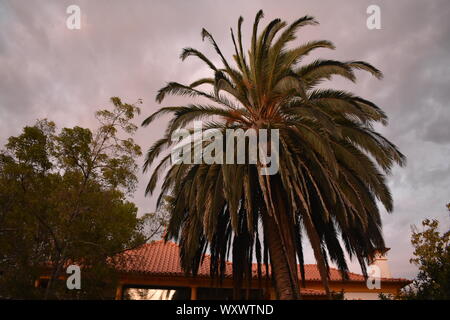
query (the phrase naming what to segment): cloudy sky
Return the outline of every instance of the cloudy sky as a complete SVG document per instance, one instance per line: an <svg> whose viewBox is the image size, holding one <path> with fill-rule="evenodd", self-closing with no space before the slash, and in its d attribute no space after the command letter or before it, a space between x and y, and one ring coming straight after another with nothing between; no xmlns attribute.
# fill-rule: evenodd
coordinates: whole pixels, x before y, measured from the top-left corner
<svg viewBox="0 0 450 320"><path fill-rule="evenodd" d="M8 136L19 134L23 126L32 124L38 118L52 118L60 127L77 125L95 127L94 111L108 105L109 96L119 96L127 102L144 101L141 121L159 106L154 101L156 91L168 81L187 83L209 72L202 64L194 60L180 61L178 57L183 47L196 47L214 57L207 44L202 42L200 32L203 26L211 32L227 54L231 54L232 45L229 35L229 27L235 27L240 14L244 17L247 36L255 13L262 8L266 14L263 23L279 17L289 22L306 14L315 16L321 25L302 29L298 41L325 39L333 41L337 49L331 52L318 50L312 58L353 59L368 61L382 70L386 76L381 82L361 72L357 85L334 81L331 86L350 90L382 107L390 118L389 126L378 129L397 145L408 158L408 167L395 169L388 181L393 193L395 209L393 215L383 212L384 232L387 244L392 249L389 255L393 276L413 277L417 270L408 263L413 251L409 243L411 225L419 223L425 217L439 218L448 230L450 222L444 206L450 199L450 8L447 0L400 0L393 1L369 0L337 1L300 0L256 1L202 1L198 0L134 1L97 0L93 1L61 0L44 1L14 0L1 0L0 6L0 142L3 146ZM145 150L160 136L164 122L139 130L136 139ZM69 30L66 26L66 7L76 3L81 9L81 30ZM366 25L367 16L366 9L371 3L381 7L381 30L369 30ZM155 200L143 196L146 176L142 176L141 184L134 198L142 213L154 210ZM313 263L313 257L309 253L307 261ZM352 270L358 272L359 268L353 263ZM179 102L172 98L168 103Z"/></svg>

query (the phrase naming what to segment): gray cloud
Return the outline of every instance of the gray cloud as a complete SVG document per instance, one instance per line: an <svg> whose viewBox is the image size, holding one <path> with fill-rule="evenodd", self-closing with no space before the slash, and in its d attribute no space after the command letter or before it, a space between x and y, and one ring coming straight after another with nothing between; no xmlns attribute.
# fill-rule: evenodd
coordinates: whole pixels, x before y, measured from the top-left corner
<svg viewBox="0 0 450 320"><path fill-rule="evenodd" d="M300 33L299 42L317 38L333 40L337 47L335 51L319 51L307 61L319 57L348 60L361 59L376 65L385 73L385 79L379 82L361 72L358 84L347 84L337 79L332 84L372 100L385 110L390 118L390 125L378 129L396 144L408 157L408 167L396 168L389 180L395 203L394 214L383 214L384 231L388 245L392 247L390 255L394 275L412 277L417 270L408 262L412 252L409 242L411 225L419 223L425 217L439 217L445 229L450 227L450 222L444 206L450 199L450 129L450 90L450 23L448 19L450 8L445 0L419 1L343 1L338 4L334 1L137 1L130 3L120 1L45 1L8 0L0 2L0 143L4 143L8 136L18 134L22 127L38 118L49 117L61 126L95 126L93 114L95 110L106 105L110 96L119 96L131 103L142 97L144 102L142 119L158 107L153 98L156 92L165 82L174 80L187 83L208 71L201 63L191 60L181 63L178 57L183 47L190 46L203 50L216 59L207 44L201 41L200 32L204 26L217 38L227 56L233 52L228 27L235 27L239 14L245 17L244 29L247 42L253 17L259 8L265 9L265 22L277 17L290 21L306 14L314 15L321 23L319 27L307 27ZM78 4L82 11L82 30L69 31L65 26L66 9L69 4ZM366 7L374 2L381 7L382 30L367 30L366 25ZM139 130L136 139L145 149L160 136L164 121L154 126ZM142 213L154 210L155 199L142 196L147 176L143 175L135 199ZM185 100L173 98L167 103L181 103ZM308 255L309 263L314 259Z"/></svg>

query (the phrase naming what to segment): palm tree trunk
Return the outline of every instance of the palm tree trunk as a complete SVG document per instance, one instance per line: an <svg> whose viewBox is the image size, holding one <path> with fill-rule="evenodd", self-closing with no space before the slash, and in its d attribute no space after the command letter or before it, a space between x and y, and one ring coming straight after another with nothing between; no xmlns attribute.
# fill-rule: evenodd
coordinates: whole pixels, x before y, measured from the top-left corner
<svg viewBox="0 0 450 320"><path fill-rule="evenodd" d="M315 228L309 212L307 212L304 216L305 225L310 241L314 254L322 281L323 286L326 292L328 299L331 299L331 294L328 281L329 276L324 257L321 250L320 239L316 229Z"/></svg>
<svg viewBox="0 0 450 320"><path fill-rule="evenodd" d="M293 300L300 299L298 273L297 269L295 244L293 236L293 224L289 222L284 201L280 196L278 187L274 191L275 195L274 199L276 209L276 213L270 215L267 210L263 214L263 226L268 245L273 278L277 295L277 299L284 300Z"/></svg>

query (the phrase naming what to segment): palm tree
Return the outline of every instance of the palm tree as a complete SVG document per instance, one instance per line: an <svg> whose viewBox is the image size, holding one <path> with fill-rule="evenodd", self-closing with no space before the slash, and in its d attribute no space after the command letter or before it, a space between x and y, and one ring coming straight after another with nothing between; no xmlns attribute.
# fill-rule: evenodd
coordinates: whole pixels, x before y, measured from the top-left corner
<svg viewBox="0 0 450 320"><path fill-rule="evenodd" d="M316 88L318 84L336 75L355 82L355 70L366 70L378 79L382 78L381 72L366 62L354 61L317 60L309 64L299 65L303 58L316 48L335 49L330 41L312 41L298 46L287 47L296 37L297 30L304 26L318 24L313 17L305 16L289 24L279 19L272 20L258 35L258 24L264 13L260 11L256 14L248 56L244 53L241 30L243 18L238 18L237 37L231 28L231 36L234 47L234 67L226 60L214 38L207 30L202 29L202 37L211 43L224 66L218 67L202 53L192 48L185 48L180 56L182 60L191 57L200 58L212 71L213 77L200 79L188 85L171 82L158 91L156 99L160 104L167 95L188 96L196 100L194 104L162 107L142 123L146 126L162 115L172 114L165 135L148 150L144 171L154 164L157 158L163 158L155 167L145 192L153 193L160 176L164 175L159 199L167 195L171 197L170 218L166 239L179 240L182 266L187 272L196 273L204 253L209 249L211 256L211 275L223 278L226 261L232 251L233 273L236 289L252 278L252 260L256 259L260 278L264 266L270 273L279 299L296 299L300 298L297 262L303 280L304 275L302 237L305 232L312 246L324 287L329 295L328 278L329 261L336 263L345 279L348 270L344 251L359 261L364 274L368 257L373 250L384 247L378 201L390 212L393 208L393 200L384 179L394 164L404 165L405 158L394 145L374 130L373 123L387 124L386 114L373 103L346 91ZM170 155L162 156L172 144L171 136L177 129L187 128L198 119L207 120L204 129L215 129L223 133L230 128L279 130L279 172L274 175L261 175L261 162L254 164L187 163L171 164ZM211 86L211 92L199 89ZM210 142L202 141L205 146Z"/></svg>

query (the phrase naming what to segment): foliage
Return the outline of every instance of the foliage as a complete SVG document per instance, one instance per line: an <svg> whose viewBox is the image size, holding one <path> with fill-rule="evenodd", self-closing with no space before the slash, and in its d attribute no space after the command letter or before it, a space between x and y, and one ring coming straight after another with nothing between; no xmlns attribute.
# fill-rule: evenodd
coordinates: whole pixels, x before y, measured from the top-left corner
<svg viewBox="0 0 450 320"><path fill-rule="evenodd" d="M439 220L434 220L426 219L422 221L423 230L419 230L417 227L413 227L411 242L414 248L414 257L409 261L419 267L419 272L416 278L410 286L404 290L401 296L402 299L423 300L450 300L450 230L443 233L439 233Z"/></svg>
<svg viewBox="0 0 450 320"><path fill-rule="evenodd" d="M380 301L381 300L393 300L395 298L394 295L390 294L379 293L378 297Z"/></svg>
<svg viewBox="0 0 450 320"><path fill-rule="evenodd" d="M27 126L19 136L9 138L4 150L0 154L0 297L8 298L110 298L115 276L111 271L113 261L105 262L114 254L143 243L158 232L147 228L154 222L152 214L137 219L137 207L126 199L136 188L136 159L141 153L140 147L130 138L137 128L131 121L139 111L139 107L124 103L117 97L111 99L113 106L110 110L102 110L95 113L101 126L95 131L77 126L58 130L53 122L41 119L33 126ZM59 277L65 275L65 267L70 263L82 264L82 290L66 291L64 281L58 281ZM51 275L45 290L34 288L34 282L43 272Z"/></svg>
<svg viewBox="0 0 450 320"><path fill-rule="evenodd" d="M344 300L345 298L345 293L343 289L341 291L335 292L337 291L332 291L331 294L331 298L334 300Z"/></svg>
<svg viewBox="0 0 450 320"><path fill-rule="evenodd" d="M165 156L154 169L146 190L152 194L160 177L165 172L159 199L167 195L172 197L167 238L179 239L181 249L181 264L186 271L196 274L203 253L209 248L211 255L211 274L224 276L225 262L232 251L233 258L233 274L237 288L252 277L251 264L255 256L259 267L263 262L272 267L277 296L284 299L299 298L297 267L297 258L300 263L300 272L304 274L302 240L304 233L311 242L325 288L328 292L327 268L330 260L336 263L345 276L348 269L344 253L357 258L364 272L368 257L374 249L384 247L378 201L390 212L393 208L392 198L384 179L395 163L403 165L406 159L393 144L374 130L373 123L387 124L387 115L372 102L346 91L318 88L320 84L336 75L355 82L357 70L367 71L377 78L383 77L379 70L364 61L342 61L320 59L308 64L300 64L307 55L317 48L334 49L332 42L323 40L292 46L299 28L318 23L313 17L305 16L289 24L279 19L272 20L258 35L258 26L264 12L259 11L255 18L248 55L244 52L241 29L244 18L239 17L237 34L231 29L235 65L227 61L214 38L207 30L202 29L202 37L210 42L222 64L218 66L196 49L185 47L180 56L182 60L192 57L202 60L211 70L213 76L200 79L188 85L171 82L157 92L156 101L161 102L169 95L192 97L196 102L188 105L162 107L143 121L147 126L163 115L172 114L164 136L148 149L145 166L146 170L173 145L172 134L179 128L190 128L194 120L205 120L204 129L215 129L225 137L226 129L278 129L280 134L279 173L273 176L264 176L259 173L264 164L170 164L170 156ZM203 141L204 149L213 141ZM210 86L210 91L201 89Z"/></svg>

